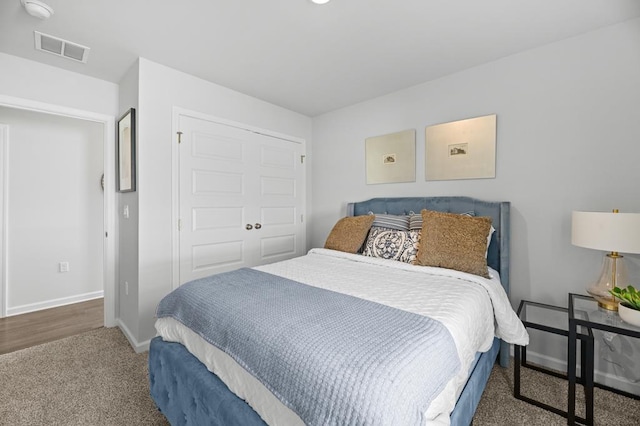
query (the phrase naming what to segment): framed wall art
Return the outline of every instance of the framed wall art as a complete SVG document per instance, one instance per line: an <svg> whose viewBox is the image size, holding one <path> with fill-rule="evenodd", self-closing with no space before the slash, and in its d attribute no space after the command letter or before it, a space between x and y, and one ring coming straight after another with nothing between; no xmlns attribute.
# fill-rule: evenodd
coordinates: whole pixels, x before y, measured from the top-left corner
<svg viewBox="0 0 640 426"><path fill-rule="evenodd" d="M489 115L430 126L425 128L425 177L426 181L441 180L495 178L496 144L496 131L497 115Z"/></svg>
<svg viewBox="0 0 640 426"><path fill-rule="evenodd" d="M404 131L376 137L366 138L365 143L366 171L366 184L392 183L407 182L414 182L416 178L415 173L415 148L416 133L414 129Z"/></svg>
<svg viewBox="0 0 640 426"><path fill-rule="evenodd" d="M116 187L118 192L130 192L135 191L136 186L135 171L136 160L135 156L136 148L135 108L131 108L119 119L117 125L116 156Z"/></svg>

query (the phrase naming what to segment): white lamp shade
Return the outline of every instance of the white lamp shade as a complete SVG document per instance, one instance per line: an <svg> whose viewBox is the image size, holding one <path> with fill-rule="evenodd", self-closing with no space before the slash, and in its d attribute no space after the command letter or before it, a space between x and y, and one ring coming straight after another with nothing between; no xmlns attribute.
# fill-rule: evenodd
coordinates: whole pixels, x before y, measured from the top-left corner
<svg viewBox="0 0 640 426"><path fill-rule="evenodd" d="M632 213L590 212L573 211L572 216L572 245L593 249L615 252L626 253L640 253L640 214Z"/></svg>

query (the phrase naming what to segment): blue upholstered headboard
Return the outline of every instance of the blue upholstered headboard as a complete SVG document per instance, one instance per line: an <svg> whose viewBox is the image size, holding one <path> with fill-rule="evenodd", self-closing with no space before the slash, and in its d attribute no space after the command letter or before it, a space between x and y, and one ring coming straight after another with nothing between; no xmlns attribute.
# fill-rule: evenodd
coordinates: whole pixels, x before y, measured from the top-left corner
<svg viewBox="0 0 640 426"><path fill-rule="evenodd" d="M452 196L441 197L409 197L387 198L376 198L361 202L349 203L347 209L347 216L365 215L370 212L382 214L408 214L412 212L419 214L424 209L443 212L462 213L473 211L476 216L487 216L492 218L492 224L495 230L490 243L487 258L488 265L499 272L504 289L509 295L510 206L510 202L490 202L468 197Z"/></svg>

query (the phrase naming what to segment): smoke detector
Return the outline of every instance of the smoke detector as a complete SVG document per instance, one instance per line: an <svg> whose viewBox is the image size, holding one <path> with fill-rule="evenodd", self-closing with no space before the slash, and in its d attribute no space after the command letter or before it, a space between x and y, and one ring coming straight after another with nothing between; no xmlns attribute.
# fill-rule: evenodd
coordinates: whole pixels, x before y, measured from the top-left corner
<svg viewBox="0 0 640 426"><path fill-rule="evenodd" d="M29 15L36 17L40 19L47 19L54 14L53 10L50 6L43 2L38 0L21 0L22 4Z"/></svg>
<svg viewBox="0 0 640 426"><path fill-rule="evenodd" d="M53 54L69 59L84 63L88 62L87 61L90 48L62 39L35 31L34 30L35 42L35 48L38 50Z"/></svg>

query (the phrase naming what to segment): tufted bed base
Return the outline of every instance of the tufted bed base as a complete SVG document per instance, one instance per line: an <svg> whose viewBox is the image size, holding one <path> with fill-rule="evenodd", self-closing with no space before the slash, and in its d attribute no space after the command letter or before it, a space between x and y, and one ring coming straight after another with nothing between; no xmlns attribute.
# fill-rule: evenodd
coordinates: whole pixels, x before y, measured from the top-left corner
<svg viewBox="0 0 640 426"><path fill-rule="evenodd" d="M159 336L152 340L149 356L150 384L150 392L159 409L173 426L189 425L240 426L266 425L249 405L230 391L224 383L214 374L210 373L200 361L187 351L183 345L171 342L164 342ZM500 347L500 339L495 339L492 347L488 352L478 353L472 373L459 398L451 417L451 426L465 426L470 424L495 361Z"/></svg>
<svg viewBox="0 0 640 426"><path fill-rule="evenodd" d="M208 371L206 367L181 344L163 341L159 336L151 340L149 356L150 386L151 395L159 409L173 426L186 425L244 425L248 426L265 424L256 412L244 401L231 392L223 382L214 374Z"/></svg>

